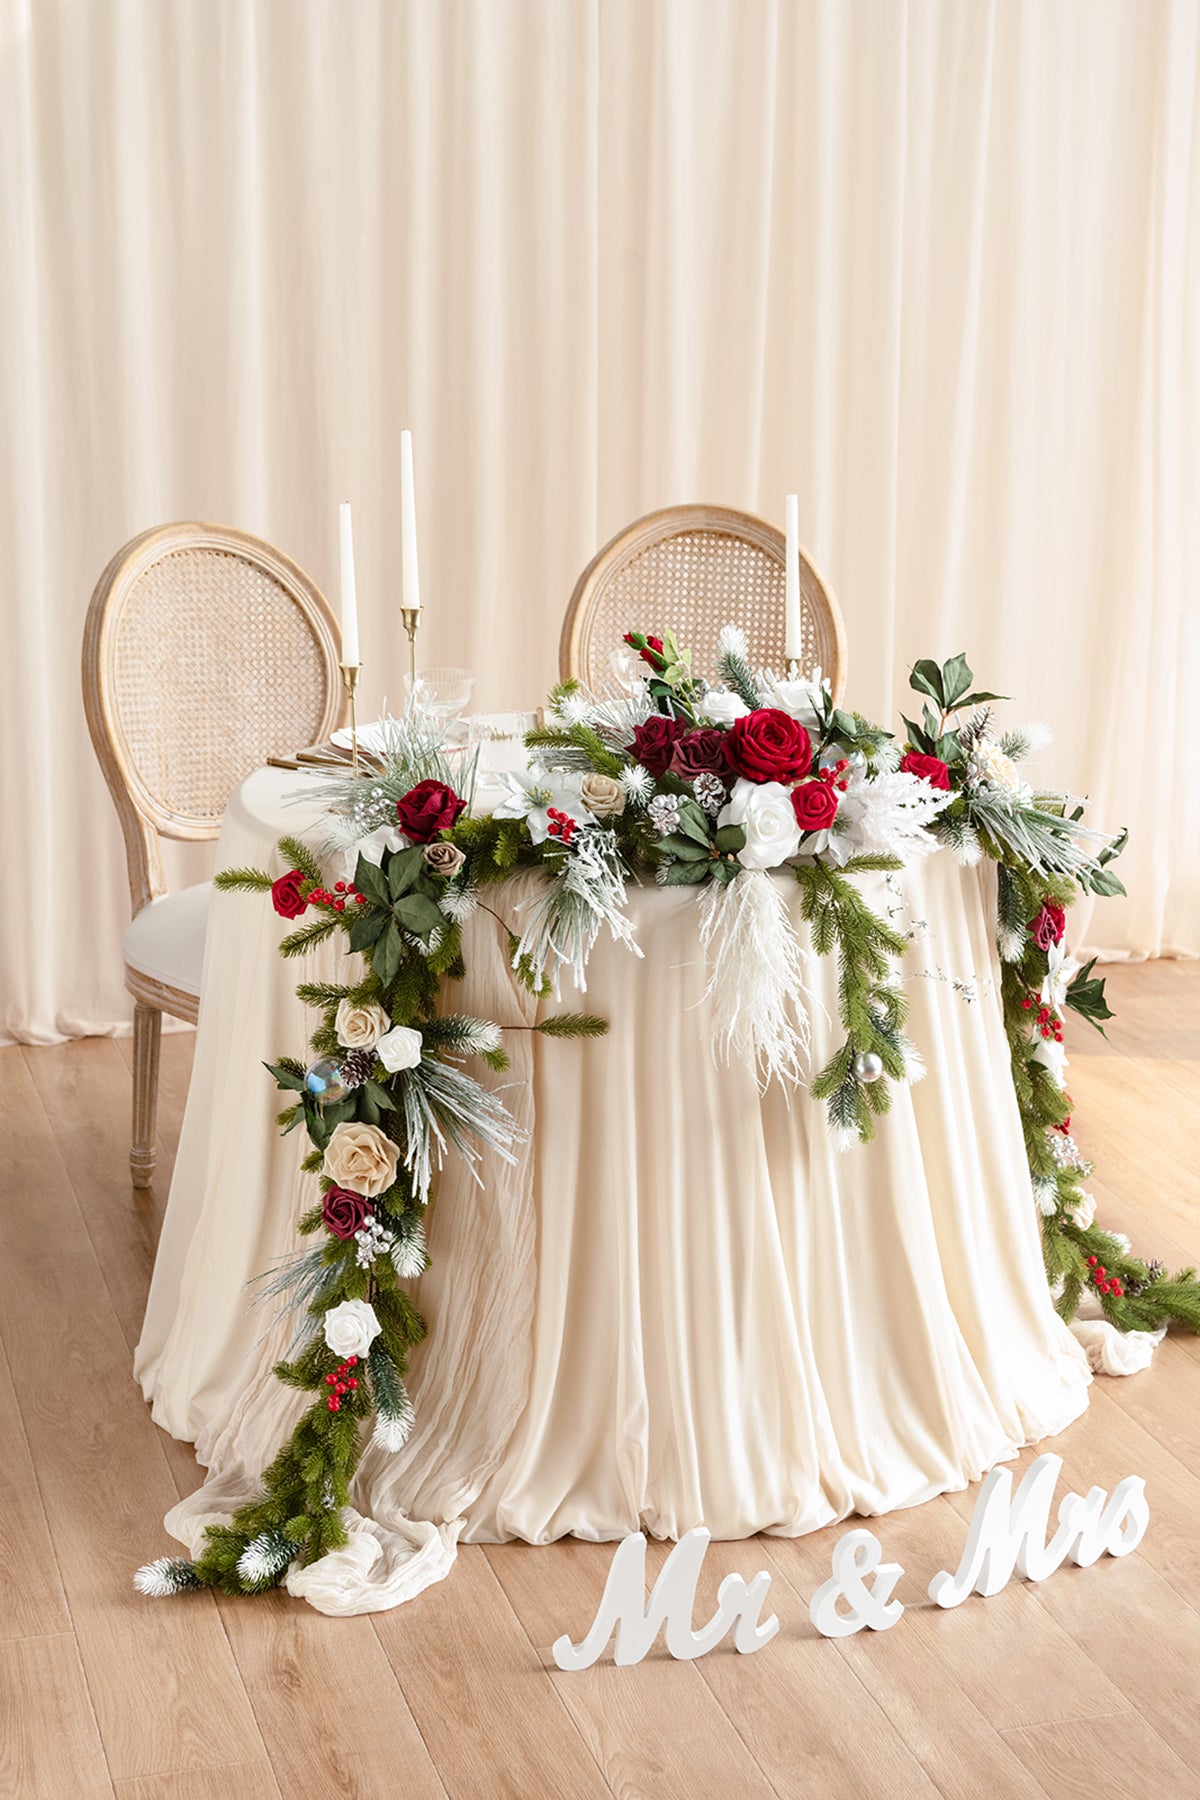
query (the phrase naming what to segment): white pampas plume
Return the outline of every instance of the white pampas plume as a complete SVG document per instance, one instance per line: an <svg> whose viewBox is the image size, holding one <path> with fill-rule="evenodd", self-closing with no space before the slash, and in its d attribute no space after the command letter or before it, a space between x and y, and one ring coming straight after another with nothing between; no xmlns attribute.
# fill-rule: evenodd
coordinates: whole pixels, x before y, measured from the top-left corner
<svg viewBox="0 0 1200 1800"><path fill-rule="evenodd" d="M713 1053L726 1062L736 1059L753 1064L761 1089L774 1077L794 1085L803 1080L811 1041L803 956L781 888L767 871L745 871L726 887L711 882L702 892L700 942L711 969L705 997L711 1004Z"/></svg>

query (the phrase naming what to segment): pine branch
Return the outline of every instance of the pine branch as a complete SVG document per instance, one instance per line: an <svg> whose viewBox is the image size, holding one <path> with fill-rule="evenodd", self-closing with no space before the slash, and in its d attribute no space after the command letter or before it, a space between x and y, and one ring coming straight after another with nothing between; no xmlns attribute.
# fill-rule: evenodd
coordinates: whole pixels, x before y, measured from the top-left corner
<svg viewBox="0 0 1200 1800"><path fill-rule="evenodd" d="M534 1028L538 1032L551 1038L595 1038L606 1034L609 1028L608 1021L596 1015L581 1013L565 1013L551 1016L539 1022Z"/></svg>
<svg viewBox="0 0 1200 1800"><path fill-rule="evenodd" d="M341 927L343 914L314 920L294 931L282 939L279 948L281 954L289 959L302 955L317 944L327 939Z"/></svg>
<svg viewBox="0 0 1200 1800"><path fill-rule="evenodd" d="M350 997L352 990L348 986L322 982L300 983L296 989L296 995L306 1005L323 1010L337 1007L341 1000Z"/></svg>
<svg viewBox="0 0 1200 1800"><path fill-rule="evenodd" d="M238 867L220 871L214 877L214 886L223 891L269 892L273 885L273 878L265 872L251 867Z"/></svg>
<svg viewBox="0 0 1200 1800"><path fill-rule="evenodd" d="M279 839L277 849L281 858L291 866L297 868L313 883L321 885L323 878L321 865L308 845L301 839L293 835L285 835Z"/></svg>

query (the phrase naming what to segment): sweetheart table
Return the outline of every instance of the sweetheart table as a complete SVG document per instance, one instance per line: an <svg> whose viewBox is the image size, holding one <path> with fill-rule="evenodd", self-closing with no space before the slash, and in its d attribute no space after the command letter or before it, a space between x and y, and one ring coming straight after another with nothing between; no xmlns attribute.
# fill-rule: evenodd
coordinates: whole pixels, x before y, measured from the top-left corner
<svg viewBox="0 0 1200 1800"><path fill-rule="evenodd" d="M702 1523L718 1538L804 1533L855 1513L874 1515L961 1488L1029 1442L1062 1429L1086 1407L1089 1366L1047 1291L998 992L992 865L963 868L940 850L894 875L859 876L867 902L910 934L908 1029L931 1071L917 1086L899 1086L874 1143L837 1150L819 1106L713 1058L695 898L685 889L634 888L628 908L643 958L602 938L589 962L587 1006L611 1022L603 1040L545 1040L531 1031L539 1003L511 977L502 927L482 908L465 925L466 976L454 1006L507 1024L508 1072L483 1075L528 1133L512 1164L485 1153L477 1184L460 1158L447 1160L427 1227L433 1265L413 1290L430 1328L408 1380L417 1422L400 1453L367 1448L356 1476L349 1547L289 1576L288 1587L329 1613L389 1608L445 1574L460 1541L614 1539L639 1529L671 1539ZM235 894L213 892L192 1085L135 1369L159 1425L195 1446L210 1479L168 1517L168 1528L196 1551L206 1524L238 1507L310 1399L272 1378L293 1329L251 1298L246 1284L297 1247L305 1134L277 1135L272 1078L262 1065L312 1030L295 982L345 978L339 940L286 964L276 953L286 922ZM266 865L282 832L320 837L316 797L295 799L306 777L264 768L232 795L221 834L218 866ZM811 959L813 1068L837 1045L834 957ZM512 924L540 878L524 873L489 891L489 904Z"/></svg>

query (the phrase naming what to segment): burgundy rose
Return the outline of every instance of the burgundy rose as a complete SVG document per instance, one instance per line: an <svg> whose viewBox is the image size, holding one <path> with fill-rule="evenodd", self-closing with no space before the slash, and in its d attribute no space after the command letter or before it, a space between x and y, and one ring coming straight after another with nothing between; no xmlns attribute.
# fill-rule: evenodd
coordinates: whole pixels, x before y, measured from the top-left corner
<svg viewBox="0 0 1200 1800"><path fill-rule="evenodd" d="M807 776L812 760L812 744L808 732L790 715L780 709L766 708L750 712L735 720L725 737L725 749L729 762L738 774L754 782L791 781Z"/></svg>
<svg viewBox="0 0 1200 1800"><path fill-rule="evenodd" d="M430 778L419 783L395 804L400 830L416 843L429 843L442 831L452 827L465 808L465 802L447 785Z"/></svg>
<svg viewBox="0 0 1200 1800"><path fill-rule="evenodd" d="M818 779L803 782L793 788L791 795L792 805L797 824L802 832L811 832L827 829L833 824L838 808L838 797L832 782Z"/></svg>
<svg viewBox="0 0 1200 1800"><path fill-rule="evenodd" d="M703 773L722 775L727 774L729 766L725 748L725 732L717 728L702 728L685 732L675 743L668 766L671 771L685 779L692 779Z"/></svg>
<svg viewBox="0 0 1200 1800"><path fill-rule="evenodd" d="M293 869L275 881L271 887L272 902L277 914L286 919L294 919L306 910L307 902L301 891L301 885L305 878L301 870Z"/></svg>
<svg viewBox="0 0 1200 1800"><path fill-rule="evenodd" d="M1038 915L1030 924L1030 933L1037 947L1044 951L1061 942L1065 931L1065 910L1061 905L1046 898Z"/></svg>
<svg viewBox="0 0 1200 1800"><path fill-rule="evenodd" d="M919 779L927 780L933 788L947 791L950 787L949 771L946 764L938 758L914 751L910 751L903 756L899 766L901 771L910 773Z"/></svg>
<svg viewBox="0 0 1200 1800"><path fill-rule="evenodd" d="M371 1214L370 1204L363 1195L333 1184L325 1194L322 1207L322 1221L331 1234L344 1241L353 1237Z"/></svg>
<svg viewBox="0 0 1200 1800"><path fill-rule="evenodd" d="M675 744L685 730L681 720L661 714L655 714L635 728L631 750L635 759L655 777L663 775L670 764Z"/></svg>

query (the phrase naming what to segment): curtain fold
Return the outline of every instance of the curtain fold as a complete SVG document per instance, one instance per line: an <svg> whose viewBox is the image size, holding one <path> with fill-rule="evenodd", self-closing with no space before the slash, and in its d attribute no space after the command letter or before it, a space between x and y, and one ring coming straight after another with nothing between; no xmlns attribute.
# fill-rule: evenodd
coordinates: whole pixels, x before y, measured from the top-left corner
<svg viewBox="0 0 1200 1800"><path fill-rule="evenodd" d="M367 709L402 700L406 647L398 618L400 428L415 432L423 594L422 661L472 665L481 707L533 706L555 673L559 623L575 577L601 541L638 513L680 500L715 499L781 518L785 491L799 490L803 537L837 589L849 626L851 695L859 708L894 720L914 658L966 650L981 678L1057 731L1041 765L1134 834L1122 868L1130 896L1078 915L1090 943L1112 954L1200 953L1200 796L1185 745L1200 668L1200 16L1194 0L907 0L0 0L0 760L4 822L18 878L0 948L0 1032L34 1042L124 1026L119 940L129 910L120 837L82 722L77 657L89 591L114 549L142 528L175 517L217 518L271 538L336 594L336 502L354 502ZM200 878L207 853L180 849L168 861L177 880Z"/></svg>

